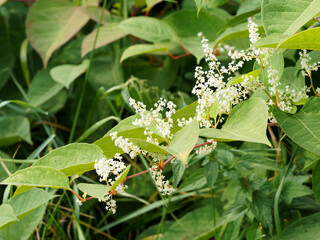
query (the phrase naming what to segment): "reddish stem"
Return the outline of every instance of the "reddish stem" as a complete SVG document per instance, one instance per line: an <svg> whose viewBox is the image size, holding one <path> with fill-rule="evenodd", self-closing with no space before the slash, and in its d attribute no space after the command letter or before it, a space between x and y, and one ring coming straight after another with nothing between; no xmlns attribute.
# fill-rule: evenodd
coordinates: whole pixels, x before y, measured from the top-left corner
<svg viewBox="0 0 320 240"><path fill-rule="evenodd" d="M274 123L269 123L266 125L271 126L275 126L279 125L278 122L272 122Z"/></svg>

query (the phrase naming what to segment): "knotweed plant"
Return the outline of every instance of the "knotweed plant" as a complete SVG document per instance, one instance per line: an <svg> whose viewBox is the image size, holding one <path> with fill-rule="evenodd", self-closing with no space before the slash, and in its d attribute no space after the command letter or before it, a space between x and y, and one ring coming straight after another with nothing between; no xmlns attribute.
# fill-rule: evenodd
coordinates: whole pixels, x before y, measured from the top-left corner
<svg viewBox="0 0 320 240"><path fill-rule="evenodd" d="M215 54L216 50L208 46L209 42L201 32L197 35L203 39L201 41L208 69L204 70L200 65L196 67L194 76L196 80L192 92L197 98L196 116L187 118L182 117L175 120L178 127L183 128L194 121L198 122L200 128L217 128L219 124L223 124L225 117L231 114L233 107L246 100L259 89L268 97L265 103L269 110L269 121L275 121L271 112L272 107L276 106L287 112L294 112L294 105L308 98L308 93L313 86L304 86L301 90L292 89L288 86L282 86L278 71L269 66L268 60L276 52L272 49L254 47L260 38L257 25L252 18L248 18L248 25L250 49L238 51L230 45L218 46L218 51L227 51L231 61L227 66L222 65ZM100 181L105 181L107 185L112 186L123 173L126 168L122 154L134 160L139 154L149 160L150 167L149 169L159 192L164 196L172 195L175 190L163 174L164 165L171 160L170 154L150 152L133 143L127 138L114 131L109 135L115 146L122 150L122 153L117 153L110 159L103 158L96 161L95 168L97 173L100 177ZM146 142L165 150L169 148L174 136L172 131L174 124L173 116L176 112L176 104L161 97L149 111L144 103L130 98L129 103L135 111L137 116L132 123L133 127L142 128ZM317 71L319 63L309 64L310 60L307 51L303 50L300 54L302 72L311 78L311 71ZM107 203L106 209L116 213L116 203L113 197L117 192L126 190L127 186L123 184L125 180L113 190L109 192L104 199ZM262 74L244 74L239 76L239 70L245 65L245 62L255 60ZM195 154L208 154L216 148L217 141L210 139L196 149Z"/></svg>

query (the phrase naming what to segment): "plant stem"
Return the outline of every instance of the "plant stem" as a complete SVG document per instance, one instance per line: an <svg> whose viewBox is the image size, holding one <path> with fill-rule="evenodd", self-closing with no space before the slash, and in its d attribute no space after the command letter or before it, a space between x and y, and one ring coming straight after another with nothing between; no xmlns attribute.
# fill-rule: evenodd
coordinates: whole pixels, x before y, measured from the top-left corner
<svg viewBox="0 0 320 240"><path fill-rule="evenodd" d="M70 144L73 140L74 135L77 124L79 117L82 104L88 80L89 73L91 68L93 56L95 51L95 48L97 40L99 34L100 28L104 13L104 10L106 6L107 0L104 0L102 8L102 10L98 25L97 30L94 41L91 53L90 54L89 61L89 65L87 70L85 76L83 84L80 95L79 101L77 106L75 115L71 130L68 143L69 142Z"/></svg>

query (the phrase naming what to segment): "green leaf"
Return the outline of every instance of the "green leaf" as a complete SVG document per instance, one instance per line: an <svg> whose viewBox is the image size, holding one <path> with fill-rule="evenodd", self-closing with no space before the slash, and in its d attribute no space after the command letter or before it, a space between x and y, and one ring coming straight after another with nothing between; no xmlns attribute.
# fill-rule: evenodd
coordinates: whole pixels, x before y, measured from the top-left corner
<svg viewBox="0 0 320 240"><path fill-rule="evenodd" d="M320 237L320 230L319 232L320 224L320 213L315 213L315 214L302 218L290 225L284 230L283 235L283 239L286 240L306 240L304 239L313 240L318 240Z"/></svg>
<svg viewBox="0 0 320 240"><path fill-rule="evenodd" d="M320 155L320 131L319 127L320 117L320 98L312 97L314 98L310 98L300 111L294 115L283 112L277 107L274 108L273 113L282 130L286 133L286 135L290 138L296 143L302 147L316 154Z"/></svg>
<svg viewBox="0 0 320 240"><path fill-rule="evenodd" d="M86 194L101 200L105 200L105 197L108 193L110 189L110 186L105 185L101 184L95 184L79 183L77 186L82 192Z"/></svg>
<svg viewBox="0 0 320 240"><path fill-rule="evenodd" d="M59 195L54 195L42 189L36 188L35 188L28 191L22 193L14 197L7 202L12 206L12 207L16 216L20 219L26 215L40 206L46 203L53 198L58 196Z"/></svg>
<svg viewBox="0 0 320 240"><path fill-rule="evenodd" d="M99 48L115 41L127 35L127 33L125 32L120 28L118 23L108 23L107 25L103 26L101 26L99 32L95 48ZM97 30L94 30L84 38L81 48L81 53L82 57L84 56L91 51L92 51L93 45Z"/></svg>
<svg viewBox="0 0 320 240"><path fill-rule="evenodd" d="M316 50L320 51L320 27L316 27L318 28L314 28L307 30L303 31L285 40L278 45L277 48L296 49L301 49Z"/></svg>
<svg viewBox="0 0 320 240"><path fill-rule="evenodd" d="M248 77L250 79L248 80L255 79L259 76L259 75L261 71L262 70L259 69L252 71L246 74L239 75L235 77L234 77L228 81L227 86L231 86L230 85L243 82L244 79Z"/></svg>
<svg viewBox="0 0 320 240"><path fill-rule="evenodd" d="M313 170L312 177L312 186L314 191L314 195L317 202L320 204L320 163L319 161Z"/></svg>
<svg viewBox="0 0 320 240"><path fill-rule="evenodd" d="M1 116L0 119L0 147L8 146L12 144L21 140L21 139L29 143L30 144L32 144L31 136L30 131L30 124L27 118L26 117L18 116Z"/></svg>
<svg viewBox="0 0 320 240"><path fill-rule="evenodd" d="M129 18L125 20L120 23L120 28L124 30L126 33L131 34L147 41L154 42L159 42L170 41L176 39L174 32L170 26L164 22L159 20L155 18L140 16L139 17Z"/></svg>
<svg viewBox="0 0 320 240"><path fill-rule="evenodd" d="M297 31L305 24L311 19L317 15L320 11L320 4L318 0L294 0L286 1L268 0L264 0L262 6L262 17L263 25L265 29L267 35L276 34L282 34L288 37L293 34Z"/></svg>
<svg viewBox="0 0 320 240"><path fill-rule="evenodd" d="M46 206L42 205L24 217L18 222L14 223L10 226L0 231L0 240L26 240L30 239L30 235L34 232L36 226L42 221L43 217L44 214L46 210Z"/></svg>
<svg viewBox="0 0 320 240"><path fill-rule="evenodd" d="M283 90L284 91L286 90L286 86L289 86L289 88L296 91L297 92L302 91L305 85L305 78L302 74L301 72L296 72L296 68L294 67L285 67L281 78L280 81L279 89Z"/></svg>
<svg viewBox="0 0 320 240"><path fill-rule="evenodd" d="M234 25L242 21L247 19L247 18L252 16L258 13L260 13L261 9L259 8L257 8L255 9L241 13L240 15L238 9L238 15L234 17L225 24L223 28L224 29ZM255 0L253 1L257 2L259 1ZM250 1L247 1L243 3L246 3Z"/></svg>
<svg viewBox="0 0 320 240"><path fill-rule="evenodd" d="M114 189L121 183L122 183L123 179L124 181L125 179L128 174L130 170L131 165L128 165L121 175L113 184L110 188L109 191L113 190Z"/></svg>
<svg viewBox="0 0 320 240"><path fill-rule="evenodd" d="M51 69L50 72L52 79L64 86L68 89L72 82L78 78L82 73L86 71L89 65L89 60L85 59L81 64L77 65L69 65L71 64L60 65Z"/></svg>
<svg viewBox="0 0 320 240"><path fill-rule="evenodd" d="M217 211L210 206L200 208L186 214L186 215L179 219L179 222L175 222L163 235L161 239L164 240L173 240L171 239L180 240L192 240L197 239L203 234L210 231L214 227L213 223L218 221L219 215Z"/></svg>
<svg viewBox="0 0 320 240"><path fill-rule="evenodd" d="M35 75L33 79L30 87L28 91L28 96L30 105L39 106L55 96L57 94L63 89L63 85L60 84L54 81L51 77L48 69L44 69L39 72Z"/></svg>
<svg viewBox="0 0 320 240"><path fill-rule="evenodd" d="M185 126L175 134L170 144L166 149L169 152L184 163L185 164L187 164L187 160L190 153L193 149L194 146L197 142L199 135L199 129L198 122L195 120Z"/></svg>
<svg viewBox="0 0 320 240"><path fill-rule="evenodd" d="M9 204L5 203L5 204L0 205L0 229L1 229L8 224L13 223L19 221L19 220L14 214L13 208Z"/></svg>
<svg viewBox="0 0 320 240"><path fill-rule="evenodd" d="M43 0L39 0L32 5L28 13L26 21L26 32L31 44L41 56L45 67L49 59L54 51L69 40L88 22L89 18L81 9L80 7L75 6L72 2L61 0L53 0L49 1Z"/></svg>
<svg viewBox="0 0 320 240"><path fill-rule="evenodd" d="M214 139L218 141L244 141L262 143L266 144L270 146L271 145L266 135L267 122L268 116L268 111L264 101L259 98L250 98L250 99L241 103L235 107L233 109L225 124L223 125L222 129L215 129L211 128L207 129L200 129L200 136Z"/></svg>
<svg viewBox="0 0 320 240"><path fill-rule="evenodd" d="M68 177L62 172L49 167L41 166L35 167L30 167L18 171L0 183L0 184L5 185L21 185L41 187L48 187L55 188L70 189Z"/></svg>
<svg viewBox="0 0 320 240"><path fill-rule="evenodd" d="M203 168L198 168L189 175L188 176L182 183L179 187L179 192L185 192L192 191L198 189L200 189L207 185L206 175L205 177Z"/></svg>
<svg viewBox="0 0 320 240"><path fill-rule="evenodd" d="M81 174L87 171L93 170L95 161L100 159L104 157L101 149L97 146L92 144L82 143L73 143L68 145L61 147L52 151L43 157L33 164L33 166L47 166L54 169L59 170L68 176L77 174Z"/></svg>
<svg viewBox="0 0 320 240"><path fill-rule="evenodd" d="M122 62L126 59L130 57L139 55L144 54L146 54L154 52L164 52L168 50L168 47L159 45L145 44L137 44L129 47L124 51L121 57L120 62Z"/></svg>
<svg viewBox="0 0 320 240"><path fill-rule="evenodd" d="M207 181L208 186L213 189L215 187L215 183L218 177L218 173L219 167L218 163L214 161L209 161L204 167L204 171Z"/></svg>
<svg viewBox="0 0 320 240"><path fill-rule="evenodd" d="M163 21L170 25L173 29L177 36L181 39L192 37L197 37L198 32L202 32L205 37L212 41L214 41L218 32L226 22L225 18L221 18L221 15L216 11L209 12L205 11L200 12L199 17L197 17L197 11L192 9L184 10L177 11L164 18ZM201 42L201 40L199 37L198 41Z"/></svg>

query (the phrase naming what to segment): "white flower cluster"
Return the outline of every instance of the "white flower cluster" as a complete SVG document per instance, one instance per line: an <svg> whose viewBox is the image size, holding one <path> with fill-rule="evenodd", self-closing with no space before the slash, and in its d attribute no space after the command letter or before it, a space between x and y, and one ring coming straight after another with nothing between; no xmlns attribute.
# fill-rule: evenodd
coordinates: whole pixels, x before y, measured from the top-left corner
<svg viewBox="0 0 320 240"><path fill-rule="evenodd" d="M305 98L308 98L307 92L309 91L306 86L299 91L297 91L294 89L290 89L290 87L289 86L285 86L285 90L279 88L280 84L281 85L279 77L277 71L270 68L268 70L268 83L270 84L269 91L271 96L275 96L275 103L273 102L274 100L270 99L268 103L268 105L277 105L282 111L291 112L293 109L293 104L298 102Z"/></svg>
<svg viewBox="0 0 320 240"><path fill-rule="evenodd" d="M130 142L129 142L128 138L123 138L123 136L117 136L118 132L114 132L110 134L112 140L114 140L115 147L116 146L120 148L126 153L130 156L130 158L134 159L138 154L143 154L143 150L142 150L138 147L132 143Z"/></svg>
<svg viewBox="0 0 320 240"><path fill-rule="evenodd" d="M258 58L263 53L262 50L254 49L248 52L242 51L239 52L230 47L228 54L232 59L232 60L227 67L221 65L214 54L214 50L209 47L208 40L202 36L202 45L205 56L205 60L208 64L209 70L205 71L199 66L196 67L194 76L197 80L192 92L192 94L196 95L198 99L197 114L197 119L200 123L200 127L206 127L204 128L215 127L217 122L213 123L211 118L216 116L210 116L210 110L214 104L218 104L218 111L217 115L221 116L223 113L229 114L233 106L246 99L251 90L255 90L259 85L259 78L255 79L252 77L245 77L242 82L235 84L227 84L224 80L227 76L227 81L233 78L230 76L243 67L244 61L248 61L254 58ZM252 44L256 42L259 38L257 26L254 24L252 20L249 20L250 38Z"/></svg>
<svg viewBox="0 0 320 240"><path fill-rule="evenodd" d="M137 102L131 98L129 100L130 105L135 109L136 113L141 117L136 119L133 123L134 125L147 128L149 130L148 135L153 134L153 133L149 127L152 126L156 126L157 134L161 136L165 139L168 140L172 138L171 129L173 125L173 121L171 117L175 112L176 105L171 101L167 101L166 99L160 98L154 105L154 110L153 108L148 111L147 112L146 107L142 102ZM165 110L166 119L163 119L161 113ZM152 141L157 141L156 139Z"/></svg>
<svg viewBox="0 0 320 240"><path fill-rule="evenodd" d="M308 55L307 50L303 49L305 50L300 51L299 54L301 62L301 66L303 70L303 74L306 76L311 76L311 71L317 71L320 65L320 61L312 64L310 64L311 58L309 54Z"/></svg>
<svg viewBox="0 0 320 240"><path fill-rule="evenodd" d="M190 119L185 119L185 117L181 118L182 119L178 118L177 120L177 124L179 127L183 127L187 125L193 121L194 119L190 117L188 118Z"/></svg>
<svg viewBox="0 0 320 240"><path fill-rule="evenodd" d="M166 195L168 196L172 194L175 190L172 186L169 185L169 181L168 180L164 180L165 178L165 176L161 173L163 173L162 169L160 169L157 167L151 167L150 170L158 188L158 189L162 195Z"/></svg>
<svg viewBox="0 0 320 240"><path fill-rule="evenodd" d="M121 175L126 168L125 164L122 161L122 157L121 155L117 153L114 158L110 159L102 158L96 161L94 166L98 175L100 176L100 181L106 181L109 186L111 186L116 182L114 181L118 180ZM108 193L110 194L107 194L104 200L103 199L99 199L99 201L106 201L106 208L108 211L112 211L114 214L116 211L116 204L115 200L112 199L112 194ZM127 187L127 185L120 184L116 187L115 192L120 191L124 191Z"/></svg>
<svg viewBox="0 0 320 240"><path fill-rule="evenodd" d="M208 141L212 143L210 144L209 144L202 146L197 149L196 148L196 153L200 155L203 154L208 154L212 152L216 147L217 145L217 141L216 141L212 139L208 140Z"/></svg>

